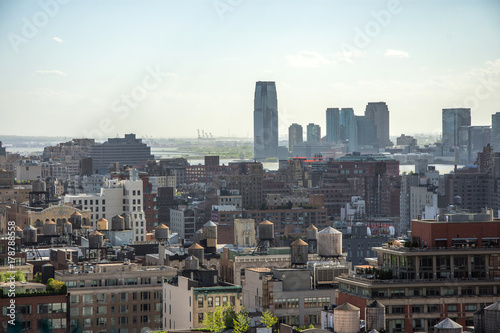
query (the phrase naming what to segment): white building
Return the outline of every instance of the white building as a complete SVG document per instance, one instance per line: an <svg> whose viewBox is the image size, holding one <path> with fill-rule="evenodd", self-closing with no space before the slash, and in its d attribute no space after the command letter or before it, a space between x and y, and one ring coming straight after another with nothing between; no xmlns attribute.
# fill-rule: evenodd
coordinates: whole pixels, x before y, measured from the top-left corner
<svg viewBox="0 0 500 333"><path fill-rule="evenodd" d="M195 222L195 218L193 210L187 207L179 204L178 209L170 209L170 228L172 233L178 233L180 239L191 239L194 235L196 223Z"/></svg>
<svg viewBox="0 0 500 333"><path fill-rule="evenodd" d="M120 215L126 212L130 213L132 220L132 224L133 236L135 241L144 241L146 238L145 215L143 211L143 182L138 176L137 170L132 170L130 176L129 180L121 180L114 179L110 180L106 180L105 185L99 193L90 193L74 195L66 195L63 199L64 203L71 203L74 205L81 205L82 209L91 211L91 225L95 230L97 221L101 218L106 218L111 224L111 218L116 215Z"/></svg>
<svg viewBox="0 0 500 333"><path fill-rule="evenodd" d="M16 180L20 181L35 180L43 180L42 175L42 166L37 163L36 163L29 161L22 161L20 164L15 166L16 176Z"/></svg>
<svg viewBox="0 0 500 333"><path fill-rule="evenodd" d="M437 213L437 194L434 193L432 189L431 189L426 186L410 186L410 220L413 219L422 218L422 214L426 211L426 206L428 206L432 209L434 205ZM428 209L428 214L431 214L431 210L429 210Z"/></svg>
<svg viewBox="0 0 500 333"><path fill-rule="evenodd" d="M359 196L355 196L351 197L351 202L345 204L345 206L341 208L341 221L350 221L355 218L364 216L365 214L365 200L364 200Z"/></svg>

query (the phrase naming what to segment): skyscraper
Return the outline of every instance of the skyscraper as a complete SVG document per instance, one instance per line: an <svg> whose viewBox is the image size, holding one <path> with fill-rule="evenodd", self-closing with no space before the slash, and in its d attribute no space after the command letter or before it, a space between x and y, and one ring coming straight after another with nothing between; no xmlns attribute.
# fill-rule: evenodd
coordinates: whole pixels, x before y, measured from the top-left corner
<svg viewBox="0 0 500 333"><path fill-rule="evenodd" d="M320 142L321 140L321 130L320 126L313 123L309 123L307 126L307 142Z"/></svg>
<svg viewBox="0 0 500 333"><path fill-rule="evenodd" d="M470 108L455 108L451 109L442 109L442 141L443 145L450 146L459 146L459 128L462 126L471 126L471 117Z"/></svg>
<svg viewBox="0 0 500 333"><path fill-rule="evenodd" d="M270 82L258 81L256 85L254 101L254 160L264 160L267 158L274 158L278 156L278 112L276 87L275 82Z"/></svg>
<svg viewBox="0 0 500 333"><path fill-rule="evenodd" d="M340 131L341 133L340 126L340 112L339 108L327 108L326 113L326 141L336 143L341 140Z"/></svg>
<svg viewBox="0 0 500 333"><path fill-rule="evenodd" d="M303 142L303 128L300 124L293 123L289 128L289 150L293 151L293 147L297 144Z"/></svg>
<svg viewBox="0 0 500 333"><path fill-rule="evenodd" d="M379 148L384 148L391 145L389 137L389 111L387 106L385 102L371 102L367 104L365 111L365 117L371 120L376 127L376 135L378 143Z"/></svg>
<svg viewBox="0 0 500 333"><path fill-rule="evenodd" d="M492 115L491 136L491 147L492 145L494 151L496 152L500 152L500 112L498 112Z"/></svg>
<svg viewBox="0 0 500 333"><path fill-rule="evenodd" d="M357 128L355 120L354 111L352 108L342 108L340 115L340 139L343 141L348 141L348 147L350 152L358 150L357 145L358 141L357 136L358 136L357 132Z"/></svg>

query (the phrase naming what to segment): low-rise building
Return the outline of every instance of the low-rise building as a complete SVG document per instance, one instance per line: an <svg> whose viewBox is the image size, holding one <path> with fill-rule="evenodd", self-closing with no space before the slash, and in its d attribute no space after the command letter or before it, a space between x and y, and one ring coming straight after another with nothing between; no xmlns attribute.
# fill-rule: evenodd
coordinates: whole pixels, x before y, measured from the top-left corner
<svg viewBox="0 0 500 333"><path fill-rule="evenodd" d="M55 279L63 282L67 285L70 295L70 311L71 319L70 324L72 329L76 327L83 331L89 330L95 333L103 333L112 331L121 332L139 332L146 327L152 330L158 330L162 328L161 318L162 314L162 284L164 279L176 275L177 271L170 267L141 267L136 264L114 263L110 264L86 264L55 272Z"/></svg>
<svg viewBox="0 0 500 333"><path fill-rule="evenodd" d="M178 276L167 281L163 286L163 330L179 330L201 328L203 321L206 317L208 312L213 312L216 307L229 305L233 307L236 313L241 310L241 286L231 284L218 281L217 270L201 268L198 266L199 260L191 255L186 261L186 265L187 269L180 271Z"/></svg>

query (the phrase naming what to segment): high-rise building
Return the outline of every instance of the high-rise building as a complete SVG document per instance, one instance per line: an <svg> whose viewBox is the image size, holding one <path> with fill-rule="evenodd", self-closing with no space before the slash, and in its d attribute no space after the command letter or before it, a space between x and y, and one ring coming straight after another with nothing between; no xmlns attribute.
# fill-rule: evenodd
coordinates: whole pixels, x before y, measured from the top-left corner
<svg viewBox="0 0 500 333"><path fill-rule="evenodd" d="M309 123L307 126L307 142L320 142L321 140L321 130L320 126L313 123Z"/></svg>
<svg viewBox="0 0 500 333"><path fill-rule="evenodd" d="M289 150L293 150L294 145L298 144L303 142L303 128L300 124L293 123L289 128Z"/></svg>
<svg viewBox="0 0 500 333"><path fill-rule="evenodd" d="M459 162L465 164L474 163L477 157L478 153L483 151L483 147L484 147L491 143L491 128L488 126L461 126L458 131L459 135L458 134L459 139L458 143L460 155L459 156Z"/></svg>
<svg viewBox="0 0 500 333"><path fill-rule="evenodd" d="M354 111L352 108L342 108L340 115L340 140L348 142L348 146L349 152L356 151L358 143L357 128L355 120Z"/></svg>
<svg viewBox="0 0 500 333"><path fill-rule="evenodd" d="M492 145L494 151L496 152L500 152L500 112L498 112L492 115L491 136L491 147Z"/></svg>
<svg viewBox="0 0 500 333"><path fill-rule="evenodd" d="M331 142L336 143L341 140L340 115L340 108L327 108L326 113L326 138L327 142Z"/></svg>
<svg viewBox="0 0 500 333"><path fill-rule="evenodd" d="M376 127L371 120L364 116L355 116L355 120L357 136L356 135L357 141L357 146L374 146L378 148L378 145L376 133Z"/></svg>
<svg viewBox="0 0 500 333"><path fill-rule="evenodd" d="M471 117L470 108L455 108L451 109L442 109L442 141L443 145L452 146L459 146L459 130L460 126L471 126Z"/></svg>
<svg viewBox="0 0 500 333"><path fill-rule="evenodd" d="M391 142L389 138L389 111L387 106L385 102L371 102L367 104L365 111L365 117L369 118L373 123L376 127L376 135L379 147L379 148L383 148L391 145Z"/></svg>
<svg viewBox="0 0 500 333"><path fill-rule="evenodd" d="M275 82L268 82L258 81L256 85L254 103L254 160L263 160L267 158L274 158L278 156L278 118L277 95Z"/></svg>

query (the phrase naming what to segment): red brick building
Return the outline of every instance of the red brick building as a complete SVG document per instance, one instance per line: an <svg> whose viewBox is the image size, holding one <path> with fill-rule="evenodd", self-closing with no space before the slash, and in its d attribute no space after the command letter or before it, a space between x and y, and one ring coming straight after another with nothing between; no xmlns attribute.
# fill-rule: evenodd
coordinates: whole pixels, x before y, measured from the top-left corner
<svg viewBox="0 0 500 333"><path fill-rule="evenodd" d="M16 330L19 326L23 332L41 332L43 327L47 327L53 333L66 333L70 320L70 315L68 298L69 294L61 295L49 295L37 296L15 297L15 309ZM10 318L6 316L10 311L9 307L11 298L5 296L0 298L0 306L2 309L2 315L0 318L0 324L2 328L2 332L14 331L14 327L8 324Z"/></svg>

